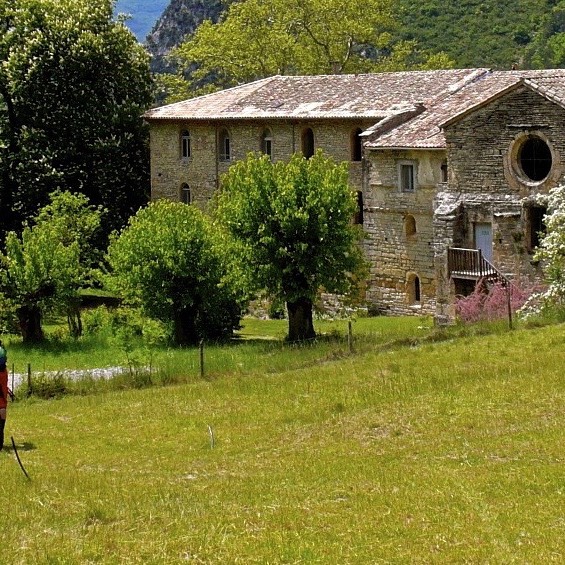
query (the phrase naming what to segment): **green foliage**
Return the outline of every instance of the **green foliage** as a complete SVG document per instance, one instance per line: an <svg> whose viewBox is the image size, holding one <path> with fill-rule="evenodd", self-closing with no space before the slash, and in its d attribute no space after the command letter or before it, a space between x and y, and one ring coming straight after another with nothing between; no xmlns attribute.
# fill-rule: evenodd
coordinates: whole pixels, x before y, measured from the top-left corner
<svg viewBox="0 0 565 565"><path fill-rule="evenodd" d="M233 329L238 326L241 309L241 296L236 295L233 280L228 278L228 273L237 271L230 268L230 252L228 242L223 242L207 217L197 208L176 202L160 200L139 211L130 221L128 226L112 239L108 252L108 260L113 273L108 279L108 286L131 304L140 306L147 315L171 325L173 339L180 344L192 343L202 338L215 339L230 335Z"/></svg>
<svg viewBox="0 0 565 565"><path fill-rule="evenodd" d="M57 188L84 193L95 206L101 204L109 210L104 226L106 232L124 224L127 217L146 201L148 192L147 135L140 116L151 102L151 87L147 54L121 22L114 21L112 15L113 1L103 0L0 0L0 207L2 211L1 240L7 231L21 231L23 222L36 214L38 209L47 203L47 195Z"/></svg>
<svg viewBox="0 0 565 565"><path fill-rule="evenodd" d="M232 166L222 180L222 186L217 199L216 222L230 233L239 244L237 250L248 276L247 284L257 291L265 290L269 296L290 303L305 301L312 303L322 288L331 293L348 294L354 292L363 276L364 263L359 243L361 235L359 227L351 224L356 207L356 198L348 184L347 163L338 164L318 151L312 158L307 159L295 154L288 163L282 162L272 163L268 156L251 155ZM292 338L292 313L289 312L290 334Z"/></svg>
<svg viewBox="0 0 565 565"><path fill-rule="evenodd" d="M417 50L414 42L400 42L394 37L398 27L391 0L268 0L246 0L232 3L217 24L206 20L197 29L194 35L174 51L173 58L181 72L190 71L190 82L194 87L204 78L213 76L215 87L225 87L276 74L300 75L305 74L353 73L435 66L449 66L450 62L446 57L432 58ZM172 89L175 97L175 85L169 84Z"/></svg>
<svg viewBox="0 0 565 565"><path fill-rule="evenodd" d="M454 61L457 67L487 67L509 69L515 63L520 67L530 67L530 44L543 20L551 11L551 7L555 2L551 0L439 0L399 0L401 25L400 37L406 40L416 40L418 44L433 52L443 51Z"/></svg>
<svg viewBox="0 0 565 565"><path fill-rule="evenodd" d="M289 302L304 297L314 301L321 287L329 292L346 294L355 288L356 276L363 264L358 243L360 236L359 227L350 223L356 208L355 194L349 189L347 163L337 164L319 150L310 160L295 154L288 163L282 162L272 163L268 157L250 154L247 159L236 163L223 178L216 209L217 223L225 227L240 243L239 251L252 274L250 282L257 290L266 289L270 295Z"/></svg>
<svg viewBox="0 0 565 565"><path fill-rule="evenodd" d="M88 205L86 197L65 192L55 192L50 197L50 204L43 208L35 219L34 225L25 227L20 237L14 232L8 232L5 243L5 254L0 255L0 295L5 303L11 306L7 309L18 316L24 339L36 340L42 338L41 316L49 312L68 309L77 299L79 289L88 278L89 269L84 264L91 255L89 244L100 223L101 210ZM30 316L35 316L38 327L26 328L31 323Z"/></svg>

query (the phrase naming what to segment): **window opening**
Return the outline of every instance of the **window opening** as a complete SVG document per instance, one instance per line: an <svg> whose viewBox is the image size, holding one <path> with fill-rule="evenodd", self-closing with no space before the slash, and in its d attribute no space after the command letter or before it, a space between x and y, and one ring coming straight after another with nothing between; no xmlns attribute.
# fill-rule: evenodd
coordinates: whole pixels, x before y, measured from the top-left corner
<svg viewBox="0 0 565 565"><path fill-rule="evenodd" d="M415 188L414 165L406 163L401 163L399 167L399 174L400 190L403 192L413 192Z"/></svg>
<svg viewBox="0 0 565 565"><path fill-rule="evenodd" d="M262 145L261 149L264 154L268 156L272 160L272 135L270 130L266 129L263 133L262 138Z"/></svg>
<svg viewBox="0 0 565 565"><path fill-rule="evenodd" d="M191 157L191 143L190 132L187 130L183 130L181 133L181 159L187 159Z"/></svg>
<svg viewBox="0 0 565 565"><path fill-rule="evenodd" d="M356 196L357 194L357 206L356 211L354 217L354 223L357 224L362 225L364 221L363 210L364 204L363 199L363 195L362 191L357 191Z"/></svg>
<svg viewBox="0 0 565 565"><path fill-rule="evenodd" d="M441 166L441 182L443 183L447 183L448 181L448 166L446 161L444 161Z"/></svg>
<svg viewBox="0 0 565 565"><path fill-rule="evenodd" d="M220 161L231 161L231 150L230 137L228 131L224 129L220 131L219 138L219 149L220 153L219 157Z"/></svg>
<svg viewBox="0 0 565 565"><path fill-rule="evenodd" d="M547 213L547 208L540 206L531 206L528 210L528 250L531 252L535 250L540 244L542 237L546 234L547 230L545 223L544 218Z"/></svg>
<svg viewBox="0 0 565 565"><path fill-rule="evenodd" d="M190 204L191 202L191 193L189 185L185 183L183 183L181 187L181 202L185 204Z"/></svg>
<svg viewBox="0 0 565 565"><path fill-rule="evenodd" d="M359 135L362 133L362 129L358 128L352 132L351 137L351 161L362 161L362 139Z"/></svg>
<svg viewBox="0 0 565 565"><path fill-rule="evenodd" d="M540 181L547 177L551 169L552 163L551 151L547 143L537 136L529 136L521 146L518 153L518 162L524 174L532 181Z"/></svg>
<svg viewBox="0 0 565 565"><path fill-rule="evenodd" d="M420 280L418 276L414 274L411 274L408 279L407 284L407 299L410 304L421 303L421 293Z"/></svg>
<svg viewBox="0 0 565 565"><path fill-rule="evenodd" d="M416 221L413 215L407 215L405 218L405 233L407 237L414 236L416 233Z"/></svg>
<svg viewBox="0 0 565 565"><path fill-rule="evenodd" d="M313 132L311 128L306 128L302 134L302 153L305 158L310 159L314 154L314 136Z"/></svg>

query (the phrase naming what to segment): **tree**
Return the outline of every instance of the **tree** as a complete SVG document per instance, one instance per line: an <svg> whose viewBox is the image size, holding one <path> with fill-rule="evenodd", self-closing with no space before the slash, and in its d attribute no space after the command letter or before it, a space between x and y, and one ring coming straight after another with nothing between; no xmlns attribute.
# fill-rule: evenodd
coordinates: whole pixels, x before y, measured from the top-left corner
<svg viewBox="0 0 565 565"><path fill-rule="evenodd" d="M36 342L43 340L42 318L45 313L59 308L70 316L76 304L79 289L85 283L87 271L81 258L87 256L88 243L100 223L100 210L90 206L84 196L58 192L51 195L51 203L40 211L33 226L25 226L20 238L14 231L7 234L5 244L5 254L0 256L0 295L16 314L20 331L25 342Z"/></svg>
<svg viewBox="0 0 565 565"><path fill-rule="evenodd" d="M407 68L435 68L451 66L449 59L442 55L431 58L417 50L415 43L410 41L396 42L392 33L397 27L392 0L245 0L231 4L221 20L215 24L207 20L199 26L193 36L175 50L172 55L182 73L189 69L191 85L199 85L204 77L213 76L215 87L227 87L276 74L297 75L370 72L387 70L403 70ZM176 91L173 96L180 97Z"/></svg>
<svg viewBox="0 0 565 565"><path fill-rule="evenodd" d="M149 316L172 325L173 340L180 345L193 344L202 338L220 338L230 335L239 324L243 295L235 293L233 279L227 276L236 272L235 267L230 267L229 242L221 241L209 218L197 208L176 202L159 200L140 210L121 233L114 236L108 250L108 261L111 268L111 275L108 280L109 287L123 297L127 303L139 306Z"/></svg>
<svg viewBox="0 0 565 565"><path fill-rule="evenodd" d="M147 201L149 188L147 132L140 117L151 103L151 82L148 66L148 56L122 22L113 20L113 0L0 0L0 207L3 219L0 228L0 241L8 230L21 232L24 221L33 216L48 200L48 195L57 188L83 193L95 205L101 204L109 210L105 224L106 231L123 226L129 216Z"/></svg>
<svg viewBox="0 0 565 565"><path fill-rule="evenodd" d="M239 243L240 263L246 266L250 273L249 278L255 290L265 290L272 296L286 302L289 319L289 340L294 341L315 337L312 316L313 303L321 288L328 292L345 294L352 291L363 276L364 262L359 244L360 228L352 223L357 201L348 184L347 163L337 164L319 151L309 160L295 154L288 163L280 162L272 163L267 156L249 155L247 159L233 165L223 179L221 189L217 197L216 222L227 230Z"/></svg>

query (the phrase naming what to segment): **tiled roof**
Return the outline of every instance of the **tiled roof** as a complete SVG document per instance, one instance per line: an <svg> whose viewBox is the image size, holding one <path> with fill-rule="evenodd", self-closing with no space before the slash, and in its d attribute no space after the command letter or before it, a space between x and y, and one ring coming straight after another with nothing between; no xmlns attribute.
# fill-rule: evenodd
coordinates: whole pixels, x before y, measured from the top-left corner
<svg viewBox="0 0 565 565"><path fill-rule="evenodd" d="M565 107L565 70L544 70L540 71L495 71L482 74L455 92L442 94L430 103L425 111L417 116L380 135L374 135L366 145L370 148L445 148L445 139L441 128L445 125L456 121L476 109L486 104L522 84L535 90L547 98Z"/></svg>
<svg viewBox="0 0 565 565"><path fill-rule="evenodd" d="M211 94L150 110L144 116L148 121L165 120L278 119L372 118L379 120L406 111L407 107L422 103L426 106L443 93L457 90L464 84L486 73L488 69L454 69L456 70L417 71L352 75L288 76L275 76Z"/></svg>

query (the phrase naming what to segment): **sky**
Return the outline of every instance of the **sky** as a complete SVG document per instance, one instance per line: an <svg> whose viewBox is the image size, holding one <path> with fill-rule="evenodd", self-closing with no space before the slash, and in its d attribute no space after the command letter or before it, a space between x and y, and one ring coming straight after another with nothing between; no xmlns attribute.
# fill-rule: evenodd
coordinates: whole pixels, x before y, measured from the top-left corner
<svg viewBox="0 0 565 565"><path fill-rule="evenodd" d="M127 20L126 24L135 35L140 42L144 42L146 37L158 19L169 3L169 0L117 0L116 5L116 13L126 13L132 15L131 19Z"/></svg>

